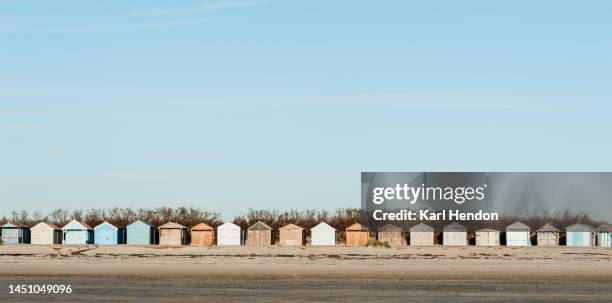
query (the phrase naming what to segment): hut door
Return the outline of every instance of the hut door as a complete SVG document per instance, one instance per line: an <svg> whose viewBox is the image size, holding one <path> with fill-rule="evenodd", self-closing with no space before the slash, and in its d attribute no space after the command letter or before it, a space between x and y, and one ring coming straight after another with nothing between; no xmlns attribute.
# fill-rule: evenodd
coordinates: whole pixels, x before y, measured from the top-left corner
<svg viewBox="0 0 612 303"><path fill-rule="evenodd" d="M204 232L200 231L193 231L192 234L192 244L197 245L202 245L204 244L203 237Z"/></svg>
<svg viewBox="0 0 612 303"><path fill-rule="evenodd" d="M77 244L86 243L85 239L84 232L80 231L67 231L65 237L66 235L66 243L69 244Z"/></svg>
<svg viewBox="0 0 612 303"><path fill-rule="evenodd" d="M356 245L357 242L356 237L356 233L354 232L347 232L346 235L346 245Z"/></svg>
<svg viewBox="0 0 612 303"><path fill-rule="evenodd" d="M100 236L103 243L107 243L111 242L111 231L107 229L105 229L100 231Z"/></svg>
<svg viewBox="0 0 612 303"><path fill-rule="evenodd" d="M2 239L4 243L9 244L18 244L19 242L19 238L18 233L19 235L18 229L14 228L6 228L2 229Z"/></svg>
<svg viewBox="0 0 612 303"><path fill-rule="evenodd" d="M209 231L205 231L203 232L202 233L202 245L212 245L213 241L213 232Z"/></svg>
<svg viewBox="0 0 612 303"><path fill-rule="evenodd" d="M583 233L581 232L574 232L573 235L572 240L574 245L578 246L582 246L583 244Z"/></svg>

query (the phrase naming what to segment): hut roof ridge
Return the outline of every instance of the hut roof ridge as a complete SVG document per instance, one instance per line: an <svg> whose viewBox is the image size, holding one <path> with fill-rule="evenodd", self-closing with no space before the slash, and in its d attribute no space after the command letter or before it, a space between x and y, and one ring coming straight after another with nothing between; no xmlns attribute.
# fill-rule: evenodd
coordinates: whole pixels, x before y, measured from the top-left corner
<svg viewBox="0 0 612 303"><path fill-rule="evenodd" d="M118 229L118 227L108 222L109 221L105 221L101 223L94 227L94 229L96 229L104 225L108 225L116 229Z"/></svg>
<svg viewBox="0 0 612 303"><path fill-rule="evenodd" d="M160 229L182 229L186 228L186 227L178 223L172 222L168 222L158 227Z"/></svg>
<svg viewBox="0 0 612 303"><path fill-rule="evenodd" d="M346 231L368 231L368 229L361 224L359 223L354 223L346 228Z"/></svg>
<svg viewBox="0 0 612 303"><path fill-rule="evenodd" d="M33 226L32 228L41 224L45 225L53 229L54 230L60 230L60 228L53 224L45 221L40 221L40 222Z"/></svg>
<svg viewBox="0 0 612 303"><path fill-rule="evenodd" d="M554 232L559 231L559 229L552 225L553 224L547 223L537 230L539 232Z"/></svg>
<svg viewBox="0 0 612 303"><path fill-rule="evenodd" d="M530 230L530 227L527 225L519 221L518 221L511 224L506 227L506 230Z"/></svg>
<svg viewBox="0 0 612 303"><path fill-rule="evenodd" d="M410 228L410 231L413 232L433 232L435 229L432 227L422 222Z"/></svg>
<svg viewBox="0 0 612 303"><path fill-rule="evenodd" d="M285 230L296 229L303 230L303 228L297 225L290 223L284 226L279 228L279 230Z"/></svg>
<svg viewBox="0 0 612 303"><path fill-rule="evenodd" d="M445 226L443 230L446 231L467 231L467 227L457 222L453 222Z"/></svg>
<svg viewBox="0 0 612 303"><path fill-rule="evenodd" d="M214 228L204 222L201 222L191 227L191 230L214 230Z"/></svg>
<svg viewBox="0 0 612 303"><path fill-rule="evenodd" d="M612 232L612 225L609 224L604 222L605 223L603 223L597 227L596 232Z"/></svg>
<svg viewBox="0 0 612 303"><path fill-rule="evenodd" d="M327 229L331 229L336 230L335 228L325 222L321 221L323 222L321 222L315 226L310 229L312 230L324 228Z"/></svg>
<svg viewBox="0 0 612 303"><path fill-rule="evenodd" d="M1 227L5 228L3 227L14 227L23 228L27 228L27 226L23 224L19 223L15 223L11 221L8 222L1 226Z"/></svg>
<svg viewBox="0 0 612 303"><path fill-rule="evenodd" d="M272 228L268 225L265 223L261 221L257 221L257 222L249 227L248 230L272 230Z"/></svg>
<svg viewBox="0 0 612 303"><path fill-rule="evenodd" d="M594 228L588 225L578 223L576 224L571 225L567 227L566 226L566 231L573 232L571 231L580 232L592 232Z"/></svg>

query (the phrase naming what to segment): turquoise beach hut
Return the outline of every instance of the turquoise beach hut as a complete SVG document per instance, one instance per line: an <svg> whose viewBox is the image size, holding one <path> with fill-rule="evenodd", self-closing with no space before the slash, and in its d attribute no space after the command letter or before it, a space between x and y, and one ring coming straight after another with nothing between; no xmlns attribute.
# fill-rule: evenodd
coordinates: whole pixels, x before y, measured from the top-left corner
<svg viewBox="0 0 612 303"><path fill-rule="evenodd" d="M0 227L0 231L1 239L3 244L20 244L29 243L30 237L30 233L29 228L24 225L15 223L8 222Z"/></svg>
<svg viewBox="0 0 612 303"><path fill-rule="evenodd" d="M123 236L124 234L123 230L118 228L106 221L99 225L94 228L94 244L123 244L124 242Z"/></svg>
<svg viewBox="0 0 612 303"><path fill-rule="evenodd" d="M71 222L66 225L62 228L63 234L63 244L93 244L93 231L91 227L84 223L80 222L76 220L72 220Z"/></svg>
<svg viewBox="0 0 612 303"><path fill-rule="evenodd" d="M154 239L154 235L155 229L152 225L147 222L143 220L137 220L127 226L127 244L136 245L149 245L155 243Z"/></svg>
<svg viewBox="0 0 612 303"><path fill-rule="evenodd" d="M581 224L574 224L566 228L566 245L576 247L588 247L593 246L595 241L592 227L587 225Z"/></svg>

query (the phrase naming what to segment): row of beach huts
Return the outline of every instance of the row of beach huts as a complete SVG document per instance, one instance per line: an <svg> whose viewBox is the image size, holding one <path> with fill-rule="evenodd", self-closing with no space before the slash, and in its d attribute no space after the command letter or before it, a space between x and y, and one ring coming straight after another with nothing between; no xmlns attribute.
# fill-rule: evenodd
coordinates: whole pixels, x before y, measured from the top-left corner
<svg viewBox="0 0 612 303"><path fill-rule="evenodd" d="M46 222L41 222L31 228L10 222L0 227L1 241L5 244L85 244L176 245L210 246L215 244L220 246L229 245L264 246L276 244L273 229L260 220L248 228L245 235L240 226L230 222L222 224L215 229L204 222L189 228L174 222L167 223L156 228L144 220L138 220L121 229L105 221L93 229L85 223L73 220L61 228ZM401 228L390 224L379 227L375 234L357 222L345 229L345 246L365 246L376 235L375 239L392 247L413 246L435 246L436 233L434 228L423 223L416 224L406 232ZM505 228L505 246L531 246L533 234L538 246L560 246L561 233L559 229L547 223L532 234L530 226L517 221ZM612 247L612 226L604 222L597 228L582 224L575 224L565 228L565 245L583 247L595 246ZM323 221L311 229L309 245L316 246L333 246L338 244L336 229ZM442 229L441 245L469 246L468 229L455 221ZM293 224L288 224L278 229L278 246L301 246L306 245L305 229ZM501 231L489 228L474 230L475 246L498 246L502 244Z"/></svg>

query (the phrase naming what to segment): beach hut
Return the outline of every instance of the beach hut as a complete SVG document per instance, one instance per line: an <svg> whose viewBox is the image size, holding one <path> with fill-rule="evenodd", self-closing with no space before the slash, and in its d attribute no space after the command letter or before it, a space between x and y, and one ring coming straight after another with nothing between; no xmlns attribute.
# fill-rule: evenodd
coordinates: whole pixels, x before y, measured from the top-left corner
<svg viewBox="0 0 612 303"><path fill-rule="evenodd" d="M574 224L566 228L566 245L574 247L584 247L593 246L594 239L593 236L593 228L590 226L582 224Z"/></svg>
<svg viewBox="0 0 612 303"><path fill-rule="evenodd" d="M433 246L434 244L435 232L434 228L430 226L423 223L420 223L410 228L410 246Z"/></svg>
<svg viewBox="0 0 612 303"><path fill-rule="evenodd" d="M606 223L602 223L595 231L597 235L597 245L603 247L612 247L612 226Z"/></svg>
<svg viewBox="0 0 612 303"><path fill-rule="evenodd" d="M259 221L254 224L248 228L247 232L247 236L246 245L249 246L265 246L273 244L272 241L272 228L266 224L260 221Z"/></svg>
<svg viewBox="0 0 612 303"><path fill-rule="evenodd" d="M214 229L210 226L204 223L199 223L191 228L191 246L209 246L213 245L214 241Z"/></svg>
<svg viewBox="0 0 612 303"><path fill-rule="evenodd" d="M500 244L500 231L489 228L484 228L477 230L475 233L475 241L476 246L499 246Z"/></svg>
<svg viewBox="0 0 612 303"><path fill-rule="evenodd" d="M92 244L94 239L93 235L93 231L91 227L84 223L76 220L72 220L62 228L63 234L63 244Z"/></svg>
<svg viewBox="0 0 612 303"><path fill-rule="evenodd" d="M169 222L159 227L158 226L159 232L159 245L182 245L186 244L187 232L187 228L179 223Z"/></svg>
<svg viewBox="0 0 612 303"><path fill-rule="evenodd" d="M468 244L467 239L467 228L464 226L456 222L454 222L444 227L443 232L443 246L465 246Z"/></svg>
<svg viewBox="0 0 612 303"><path fill-rule="evenodd" d="M31 244L46 245L61 244L62 236L62 232L60 228L50 223L46 222L41 222L30 228Z"/></svg>
<svg viewBox="0 0 612 303"><path fill-rule="evenodd" d="M20 244L29 243L30 237L30 231L28 227L24 225L16 223L8 222L0 227L1 231L1 239L3 244Z"/></svg>
<svg viewBox="0 0 612 303"><path fill-rule="evenodd" d="M516 222L506 227L506 246L531 246L530 235L530 227L520 222Z"/></svg>
<svg viewBox="0 0 612 303"><path fill-rule="evenodd" d="M132 245L149 245L155 243L155 228L150 224L146 221L142 220L136 220L127 226L127 239L126 243Z"/></svg>
<svg viewBox="0 0 612 303"><path fill-rule="evenodd" d="M334 246L336 243L336 229L324 222L322 222L317 225L311 229L311 245L316 246Z"/></svg>
<svg viewBox="0 0 612 303"><path fill-rule="evenodd" d="M94 244L124 244L124 233L123 229L120 229L106 221L94 227Z"/></svg>
<svg viewBox="0 0 612 303"><path fill-rule="evenodd" d="M366 245L369 239L369 232L367 228L362 225L358 223L355 223L346 228L346 246L362 246Z"/></svg>
<svg viewBox="0 0 612 303"><path fill-rule="evenodd" d="M377 229L378 235L378 241L382 242L386 242L392 247L400 247L405 246L404 233L402 228L396 226L391 224L387 224L382 226Z"/></svg>
<svg viewBox="0 0 612 303"><path fill-rule="evenodd" d="M241 228L237 225L231 222L227 222L217 227L217 245L239 246L242 245L242 233Z"/></svg>
<svg viewBox="0 0 612 303"><path fill-rule="evenodd" d="M537 230L537 246L559 246L559 230L554 226L548 223L543 226Z"/></svg>
<svg viewBox="0 0 612 303"><path fill-rule="evenodd" d="M284 246L302 246L304 237L303 238L304 229L296 225L292 224L287 224L279 229L279 245Z"/></svg>

